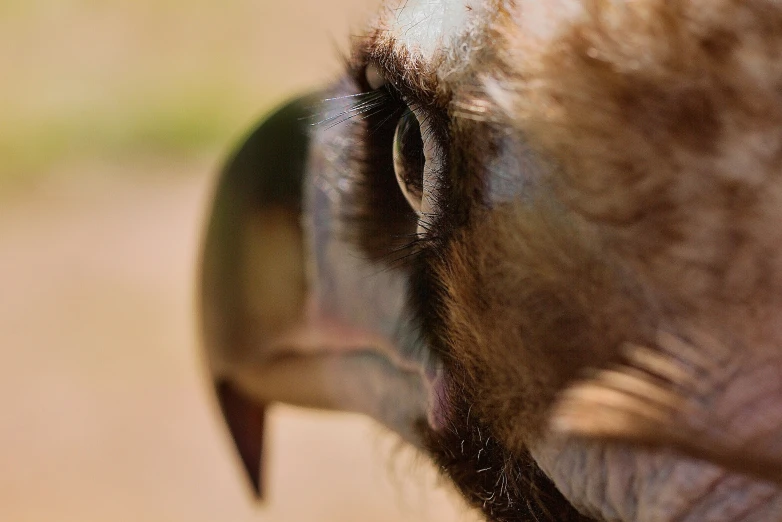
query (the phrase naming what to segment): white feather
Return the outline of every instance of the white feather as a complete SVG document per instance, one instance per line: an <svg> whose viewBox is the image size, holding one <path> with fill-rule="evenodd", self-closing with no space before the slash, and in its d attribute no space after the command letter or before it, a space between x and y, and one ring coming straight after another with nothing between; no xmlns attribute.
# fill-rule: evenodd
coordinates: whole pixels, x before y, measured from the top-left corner
<svg viewBox="0 0 782 522"><path fill-rule="evenodd" d="M398 7L393 10L395 17L390 21L391 31L398 43L412 53L420 55L423 59L428 61L432 59L437 51L448 47L453 40L468 29L469 16L474 5L482 3L476 0L409 0L400 2Z"/></svg>

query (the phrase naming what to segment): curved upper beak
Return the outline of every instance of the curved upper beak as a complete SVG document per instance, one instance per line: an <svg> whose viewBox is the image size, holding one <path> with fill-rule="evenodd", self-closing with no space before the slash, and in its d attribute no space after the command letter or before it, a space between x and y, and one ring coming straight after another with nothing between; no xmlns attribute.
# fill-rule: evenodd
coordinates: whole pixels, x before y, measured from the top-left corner
<svg viewBox="0 0 782 522"><path fill-rule="evenodd" d="M303 235L299 217L302 211L302 189L308 142L305 118L308 98L299 98L278 109L248 136L224 168L215 192L204 245L201 275L201 311L204 340L220 406L254 490L259 497L262 493L261 466L265 406L236 387L225 367L231 361L241 362L259 338L272 337L301 317L306 289L304 272Z"/></svg>
<svg viewBox="0 0 782 522"><path fill-rule="evenodd" d="M318 177L326 171L337 172L340 167L326 166L323 143L314 143L310 113L318 98L307 96L293 100L273 113L243 142L222 173L215 193L204 245L201 276L201 309L203 334L208 364L221 409L256 494L262 496L262 447L265 405L276 400L304 406L366 413L415 443L414 425L428 414L430 371L403 355L393 334L398 333L404 306L404 281L361 260L330 228L339 212L322 190L324 185Z"/></svg>

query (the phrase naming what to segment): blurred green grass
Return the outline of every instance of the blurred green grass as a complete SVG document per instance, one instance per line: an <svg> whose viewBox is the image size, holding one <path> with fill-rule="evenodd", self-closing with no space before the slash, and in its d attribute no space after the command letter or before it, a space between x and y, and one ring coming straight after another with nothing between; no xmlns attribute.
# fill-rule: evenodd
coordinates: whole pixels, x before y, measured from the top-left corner
<svg viewBox="0 0 782 522"><path fill-rule="evenodd" d="M23 121L0 133L0 150L6 180L21 179L48 171L58 164L83 161L89 158L93 161L129 160L136 156L188 156L220 147L237 134L237 130L247 123L246 107L253 105L246 99L243 104L233 91L208 90L178 94L155 93L141 99L120 100L117 107L111 108L67 106L60 111L43 115L29 122Z"/></svg>
<svg viewBox="0 0 782 522"><path fill-rule="evenodd" d="M336 49L323 44L332 36L349 34L345 4L366 4L366 0L339 0L342 10L316 0L285 4L260 0L239 0L226 4L202 0L141 0L131 3L114 0L5 0L0 3L0 99L0 184L55 174L65 165L131 161L146 157L188 157L225 151L269 107L295 92L328 79L338 64Z"/></svg>

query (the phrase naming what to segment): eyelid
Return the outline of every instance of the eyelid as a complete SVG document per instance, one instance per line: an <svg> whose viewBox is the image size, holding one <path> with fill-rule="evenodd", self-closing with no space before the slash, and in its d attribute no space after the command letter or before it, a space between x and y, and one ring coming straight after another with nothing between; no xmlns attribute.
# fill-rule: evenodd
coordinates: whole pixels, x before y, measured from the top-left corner
<svg viewBox="0 0 782 522"><path fill-rule="evenodd" d="M377 67L387 84L391 84L407 101L414 100L416 105L422 108L426 107L431 110L441 110L446 107L439 98L433 85L428 85L428 81L419 81L420 68L406 58L395 53L390 56L391 63L384 63L371 62L372 66Z"/></svg>
<svg viewBox="0 0 782 522"><path fill-rule="evenodd" d="M447 101L443 92L439 87L436 71L430 64L413 54L401 51L390 41L382 37L380 33L375 33L365 38L359 38L354 41L350 59L348 65L353 77L357 79L359 85L374 91L376 87L367 79L367 70L372 67L386 83L392 85L407 98L415 99L421 105L433 110L445 110L447 106Z"/></svg>
<svg viewBox="0 0 782 522"><path fill-rule="evenodd" d="M431 112L412 101L405 99L406 104L417 120L421 135L425 164L423 172L422 198L419 212L419 219L430 220L430 216L440 212L439 194L447 182L445 174L447 167L447 152L442 132L433 119ZM421 228L420 221L418 232L421 237L427 235L425 228Z"/></svg>

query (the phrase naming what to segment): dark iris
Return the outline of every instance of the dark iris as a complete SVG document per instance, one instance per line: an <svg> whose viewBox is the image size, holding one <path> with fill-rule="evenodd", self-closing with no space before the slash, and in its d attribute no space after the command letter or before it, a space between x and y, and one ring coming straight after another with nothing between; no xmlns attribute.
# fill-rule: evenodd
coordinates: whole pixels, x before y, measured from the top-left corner
<svg viewBox="0 0 782 522"><path fill-rule="evenodd" d="M345 109L353 142L356 146L349 149L355 162L352 169L346 169L345 179L348 188L342 208L347 225L343 229L349 234L349 238L369 259L386 261L404 257L416 230L418 217L405 195L395 174L394 159L395 136L401 117L409 111L401 94L391 85L387 84L373 90L359 82L357 95L347 91L347 96L355 97L356 103ZM402 141L406 143L411 139L406 137Z"/></svg>
<svg viewBox="0 0 782 522"><path fill-rule="evenodd" d="M420 125L415 115L410 109L406 109L397 124L394 135L393 148L393 160L394 170L399 186L408 202L415 211L420 212L423 193L423 184L425 157Z"/></svg>

